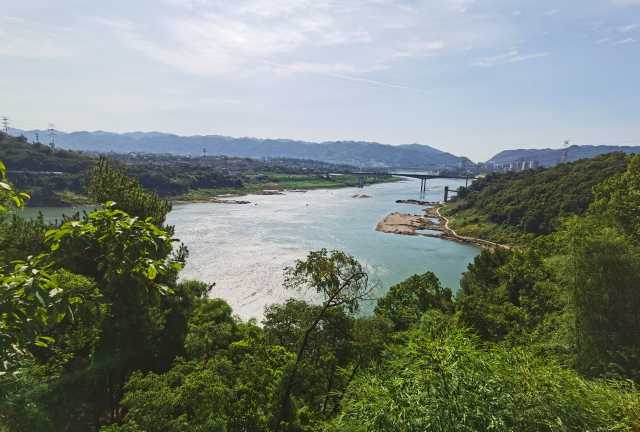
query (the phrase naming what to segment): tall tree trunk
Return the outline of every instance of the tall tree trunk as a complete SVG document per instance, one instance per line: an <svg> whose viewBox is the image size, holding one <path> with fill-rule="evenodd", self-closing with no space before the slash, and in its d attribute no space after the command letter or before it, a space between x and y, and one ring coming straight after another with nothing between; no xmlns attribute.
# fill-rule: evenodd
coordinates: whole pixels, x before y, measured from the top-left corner
<svg viewBox="0 0 640 432"><path fill-rule="evenodd" d="M340 404L349 386L355 377L360 367L360 360L358 360L351 373L347 381L343 390L335 402L332 413L332 415L336 415L340 407Z"/></svg>
<svg viewBox="0 0 640 432"><path fill-rule="evenodd" d="M323 414L325 414L330 396L331 391L333 387L335 374L336 370L336 362L333 362L328 382L327 389L323 404L322 413Z"/></svg>
<svg viewBox="0 0 640 432"><path fill-rule="evenodd" d="M283 387L280 400L279 408L277 414L274 418L273 425L273 429L276 431L282 431L282 422L288 419L290 412L290 402L291 390L292 388L305 351L308 344L310 335L324 317L328 306L325 305L318 316L305 332L297 353L295 364L291 372L283 377Z"/></svg>

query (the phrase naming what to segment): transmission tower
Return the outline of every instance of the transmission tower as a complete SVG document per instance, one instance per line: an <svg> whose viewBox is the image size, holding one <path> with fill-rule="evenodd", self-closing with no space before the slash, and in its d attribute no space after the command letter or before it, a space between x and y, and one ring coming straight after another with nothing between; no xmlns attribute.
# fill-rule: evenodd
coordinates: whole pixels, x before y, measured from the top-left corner
<svg viewBox="0 0 640 432"><path fill-rule="evenodd" d="M5 116L2 117L2 122L3 130L5 134L8 134L9 128L9 118Z"/></svg>
<svg viewBox="0 0 640 432"><path fill-rule="evenodd" d="M569 150L570 140L565 140L564 143L564 148L561 155L560 163L566 163L568 160L568 154Z"/></svg>
<svg viewBox="0 0 640 432"><path fill-rule="evenodd" d="M207 155L207 152L206 148L203 148L202 151L202 158L205 159Z"/></svg>
<svg viewBox="0 0 640 432"><path fill-rule="evenodd" d="M40 132L35 132L35 142L33 143L37 144L40 144L39 133Z"/></svg>
<svg viewBox="0 0 640 432"><path fill-rule="evenodd" d="M55 126L52 122L51 124L50 122L48 130L49 140L49 146L53 149L55 149Z"/></svg>

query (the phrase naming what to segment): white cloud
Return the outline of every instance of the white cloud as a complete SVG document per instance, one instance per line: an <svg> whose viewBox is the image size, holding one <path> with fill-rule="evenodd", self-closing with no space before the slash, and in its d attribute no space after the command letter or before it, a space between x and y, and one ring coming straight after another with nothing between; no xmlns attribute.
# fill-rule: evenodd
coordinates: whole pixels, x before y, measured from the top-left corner
<svg viewBox="0 0 640 432"><path fill-rule="evenodd" d="M0 22L10 23L25 24L26 22L27 21L23 18L14 16L0 16Z"/></svg>
<svg viewBox="0 0 640 432"><path fill-rule="evenodd" d="M469 11L469 9L477 2L474 0L449 0L448 3L448 7L452 10L458 12L465 13Z"/></svg>
<svg viewBox="0 0 640 432"><path fill-rule="evenodd" d="M325 74L327 76L344 80L366 84L380 87L384 87L393 89L408 90L417 92L422 93L427 93L424 89L414 88L414 87L398 84L365 78L345 75L339 74Z"/></svg>
<svg viewBox="0 0 640 432"><path fill-rule="evenodd" d="M421 93L427 93L424 89L378 80L366 78L359 75L376 70L382 70L387 68L386 64L374 66L371 70L361 70L356 68L352 65L337 63L333 64L323 63L297 62L286 64L278 64L270 62L265 62L266 65L270 66L273 70L282 75L288 75L298 73L312 74L379 87L404 90L409 90Z"/></svg>
<svg viewBox="0 0 640 432"><path fill-rule="evenodd" d="M621 33L625 33L634 32L640 30L640 24L629 24L631 25L627 25L618 27L618 31Z"/></svg>
<svg viewBox="0 0 640 432"><path fill-rule="evenodd" d="M130 47L139 51L155 60L192 73L201 74L216 74L236 71L254 62L292 53L304 46L320 48L369 43L371 38L368 32L356 26L350 27L337 26L331 15L306 0L281 0L266 3L254 0L230 3L224 7L216 7L215 2L170 0L171 5L179 5L183 12L162 17L150 28L141 28L130 23L118 20L102 20Z"/></svg>
<svg viewBox="0 0 640 432"><path fill-rule="evenodd" d="M409 43L404 47L399 49L393 56L395 58L405 58L426 57L435 55L443 51L447 45L442 41L415 41Z"/></svg>
<svg viewBox="0 0 640 432"><path fill-rule="evenodd" d="M0 38L3 42L0 45L0 57L8 57L30 59L56 59L70 57L71 53L64 38L66 32L62 29L52 29L45 25L31 23L21 17L7 16L2 16L0 19Z"/></svg>
<svg viewBox="0 0 640 432"><path fill-rule="evenodd" d="M624 45L637 42L638 41L634 38L624 38L626 39L619 40L612 43L612 45Z"/></svg>
<svg viewBox="0 0 640 432"><path fill-rule="evenodd" d="M338 73L343 74L355 74L360 72L352 65L341 63L325 63L303 62L294 62L292 63L283 65L268 63L267 64L274 67L276 71L286 74L301 73L324 74Z"/></svg>
<svg viewBox="0 0 640 432"><path fill-rule="evenodd" d="M306 73L311 69L338 69L358 74L384 69L393 63L409 59L430 57L448 51L463 50L470 46L489 45L505 36L502 27L485 18L476 20L472 12L476 6L476 0L419 0L410 2L403 0L238 0L232 2L223 2L216 0L165 0L157 13L139 25L116 18L101 19L121 40L124 44L149 58L189 73L201 75L234 74L258 70L268 62L291 65L287 70Z"/></svg>
<svg viewBox="0 0 640 432"><path fill-rule="evenodd" d="M515 63L546 57L550 55L548 52L542 52L526 54L522 54L516 49L493 56L480 58L473 62L473 65L483 67L491 67L499 65Z"/></svg>
<svg viewBox="0 0 640 432"><path fill-rule="evenodd" d="M640 0L610 0L612 4L620 6L640 6Z"/></svg>

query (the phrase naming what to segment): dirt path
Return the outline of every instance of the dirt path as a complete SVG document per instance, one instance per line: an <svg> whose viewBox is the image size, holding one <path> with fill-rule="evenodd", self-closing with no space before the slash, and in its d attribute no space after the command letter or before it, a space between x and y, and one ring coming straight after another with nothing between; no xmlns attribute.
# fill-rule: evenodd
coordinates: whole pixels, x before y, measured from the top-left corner
<svg viewBox="0 0 640 432"><path fill-rule="evenodd" d="M462 242L475 244L482 247L492 249L499 248L508 249L512 248L510 246L501 244L478 238L463 236L459 235L453 229L449 227L449 219L441 214L440 211L441 207L436 207L435 212L438 218L442 221L444 221L444 229L447 234L451 239L460 241Z"/></svg>

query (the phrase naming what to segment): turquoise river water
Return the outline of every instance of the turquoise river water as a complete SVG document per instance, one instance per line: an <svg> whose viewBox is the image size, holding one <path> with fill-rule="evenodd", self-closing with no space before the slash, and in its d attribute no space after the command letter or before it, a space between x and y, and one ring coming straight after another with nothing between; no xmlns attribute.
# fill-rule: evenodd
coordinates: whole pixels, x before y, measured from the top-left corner
<svg viewBox="0 0 640 432"><path fill-rule="evenodd" d="M306 255L308 251L322 248L343 250L355 256L367 267L371 278L377 285L374 296L382 296L390 286L416 273L432 270L444 284L457 291L461 274L480 251L476 247L434 238L388 234L375 231L376 224L393 211L421 214L420 206L394 203L399 199L419 198L419 181L407 180L402 182L373 185L362 189L351 188L302 192L288 192L283 195L251 195L240 198L252 202L245 205L206 203L175 204L167 222L176 227L176 236L188 246L190 257L181 277L198 279L216 284L211 295L225 299L242 318L260 318L266 305L283 301L290 297L313 299L313 294L286 291L282 287L283 269ZM437 201L442 199L444 185L459 186L460 182L453 180L431 180L426 196L421 199ZM63 209L42 208L28 211L42 210L47 218L58 217ZM372 198L354 198L354 194L367 194ZM364 310L370 310L373 304L367 304Z"/></svg>

